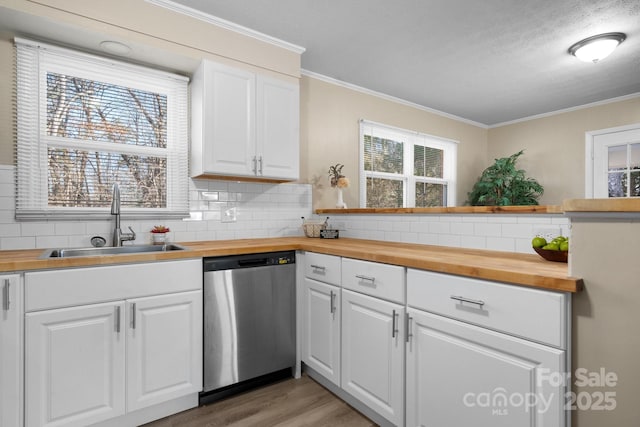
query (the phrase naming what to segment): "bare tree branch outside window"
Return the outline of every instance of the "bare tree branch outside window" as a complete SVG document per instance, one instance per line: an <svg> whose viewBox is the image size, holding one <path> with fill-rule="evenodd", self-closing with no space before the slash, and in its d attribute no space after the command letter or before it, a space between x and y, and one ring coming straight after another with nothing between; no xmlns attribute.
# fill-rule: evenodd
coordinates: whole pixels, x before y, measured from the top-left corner
<svg viewBox="0 0 640 427"><path fill-rule="evenodd" d="M47 136L77 141L73 149L63 144L59 147L49 142L48 155L48 205L59 207L108 207L111 201L111 189L114 182L119 182L122 194L123 206L149 208L163 208L167 206L167 159L154 150L154 154L144 155L144 148L132 151L124 147L144 147L167 149L167 99L165 95L54 73L47 73Z"/></svg>

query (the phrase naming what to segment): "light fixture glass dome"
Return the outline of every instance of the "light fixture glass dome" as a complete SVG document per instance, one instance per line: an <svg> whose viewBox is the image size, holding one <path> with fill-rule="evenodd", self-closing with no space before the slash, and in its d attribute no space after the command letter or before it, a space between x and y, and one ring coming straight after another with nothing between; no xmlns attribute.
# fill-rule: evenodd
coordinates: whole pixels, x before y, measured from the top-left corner
<svg viewBox="0 0 640 427"><path fill-rule="evenodd" d="M626 35L622 33L606 33L604 34L596 35L580 41L571 46L568 51L582 61L596 63L610 55L614 51L616 47L626 39Z"/></svg>

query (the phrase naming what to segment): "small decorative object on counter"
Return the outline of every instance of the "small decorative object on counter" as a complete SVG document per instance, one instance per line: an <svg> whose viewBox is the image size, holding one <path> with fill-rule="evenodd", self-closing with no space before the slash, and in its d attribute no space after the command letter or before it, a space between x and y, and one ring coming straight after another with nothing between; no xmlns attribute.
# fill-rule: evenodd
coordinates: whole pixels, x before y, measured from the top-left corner
<svg viewBox="0 0 640 427"><path fill-rule="evenodd" d="M302 227L306 237L319 238L320 236L321 230L325 230L327 228L329 217L324 220L316 219L306 219L303 217L301 217L303 221Z"/></svg>
<svg viewBox="0 0 640 427"><path fill-rule="evenodd" d="M320 230L320 238L327 239L338 239L339 237L339 230L337 229L330 229L326 229Z"/></svg>
<svg viewBox="0 0 640 427"><path fill-rule="evenodd" d="M152 230L151 231L153 244L158 245L164 245L166 242L166 234L171 230L167 227L163 226L154 226Z"/></svg>
<svg viewBox="0 0 640 427"><path fill-rule="evenodd" d="M341 172L344 166L344 165L338 163L338 164L329 167L329 175L331 186L338 189L336 208L345 209L347 208L347 206L343 199L343 188L347 188L349 185L349 181Z"/></svg>
<svg viewBox="0 0 640 427"><path fill-rule="evenodd" d="M561 236L557 236L548 242L543 236L537 236L532 239L532 246L535 252L539 254L543 259L550 261L568 263L569 240L567 237Z"/></svg>

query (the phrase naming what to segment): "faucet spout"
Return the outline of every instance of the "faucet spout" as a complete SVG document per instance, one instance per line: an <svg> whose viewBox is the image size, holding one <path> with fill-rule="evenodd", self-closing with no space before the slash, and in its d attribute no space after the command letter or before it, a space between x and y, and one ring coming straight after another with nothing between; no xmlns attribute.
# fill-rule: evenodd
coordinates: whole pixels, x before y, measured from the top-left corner
<svg viewBox="0 0 640 427"><path fill-rule="evenodd" d="M136 240L136 234L131 227L129 227L130 233L123 233L121 229L120 220L120 193L119 188L117 183L114 183L113 190L112 202L111 207L111 215L115 215L115 221L113 235L113 246L118 247L122 246L122 241Z"/></svg>

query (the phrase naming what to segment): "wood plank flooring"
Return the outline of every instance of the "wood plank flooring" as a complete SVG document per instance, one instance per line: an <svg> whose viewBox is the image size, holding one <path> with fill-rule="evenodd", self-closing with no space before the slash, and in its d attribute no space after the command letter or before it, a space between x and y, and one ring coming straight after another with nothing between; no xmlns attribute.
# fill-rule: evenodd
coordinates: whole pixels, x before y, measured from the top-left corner
<svg viewBox="0 0 640 427"><path fill-rule="evenodd" d="M303 378L285 380L220 401L171 416L145 425L145 427L179 427L256 426L265 427L269 426L288 427L317 426L337 427L341 426L358 427L377 426L368 419L304 374Z"/></svg>

